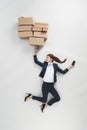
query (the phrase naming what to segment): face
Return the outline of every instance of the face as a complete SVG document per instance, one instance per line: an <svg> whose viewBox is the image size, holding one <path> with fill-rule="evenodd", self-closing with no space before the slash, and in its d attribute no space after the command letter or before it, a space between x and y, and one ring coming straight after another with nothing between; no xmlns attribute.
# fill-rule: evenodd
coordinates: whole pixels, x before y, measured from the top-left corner
<svg viewBox="0 0 87 130"><path fill-rule="evenodd" d="M54 59L50 58L50 56L46 56L46 62L50 63L54 61L52 60Z"/></svg>

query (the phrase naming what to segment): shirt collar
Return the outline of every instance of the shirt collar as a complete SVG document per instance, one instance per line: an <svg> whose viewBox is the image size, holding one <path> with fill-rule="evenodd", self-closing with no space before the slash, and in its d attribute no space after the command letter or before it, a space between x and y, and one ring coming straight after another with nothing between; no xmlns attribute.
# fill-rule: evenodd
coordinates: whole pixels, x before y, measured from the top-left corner
<svg viewBox="0 0 87 130"><path fill-rule="evenodd" d="M52 61L51 63L48 63L48 65L53 65Z"/></svg>

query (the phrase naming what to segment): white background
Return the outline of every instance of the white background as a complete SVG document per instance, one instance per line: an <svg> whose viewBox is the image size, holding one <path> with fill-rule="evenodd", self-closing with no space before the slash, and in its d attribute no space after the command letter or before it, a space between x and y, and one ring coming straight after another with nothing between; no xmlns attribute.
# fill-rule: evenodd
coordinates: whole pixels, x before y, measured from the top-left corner
<svg viewBox="0 0 87 130"><path fill-rule="evenodd" d="M87 1L85 0L26 0L4 0L0 2L0 130L87 130ZM35 95L41 95L41 89L42 79L38 77L41 68L34 64L33 59L34 50L33 46L29 46L28 40L23 40L19 39L17 29L17 22L19 16L29 17L33 17L35 22L45 22L49 23L48 38L43 48L38 52L38 58L40 61L44 61L47 53L52 53L62 59L67 58L66 63L59 65L63 69L72 63L73 60L76 60L76 66L65 75L58 74L58 81L55 86L61 97L61 101L48 108L42 114L40 108L41 103L31 100L24 103L24 97L26 92L30 92Z"/></svg>

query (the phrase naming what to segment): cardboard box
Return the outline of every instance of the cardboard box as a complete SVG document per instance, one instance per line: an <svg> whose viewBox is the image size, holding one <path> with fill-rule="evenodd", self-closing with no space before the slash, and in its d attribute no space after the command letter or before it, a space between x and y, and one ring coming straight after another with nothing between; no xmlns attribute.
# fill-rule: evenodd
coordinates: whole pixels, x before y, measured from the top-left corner
<svg viewBox="0 0 87 130"><path fill-rule="evenodd" d="M19 37L22 38L28 38L33 36L33 32L32 31L29 31L25 32L19 32Z"/></svg>
<svg viewBox="0 0 87 130"><path fill-rule="evenodd" d="M47 32L34 32L34 37L38 37L42 38L47 39Z"/></svg>
<svg viewBox="0 0 87 130"><path fill-rule="evenodd" d="M19 32L26 31L32 31L32 26L18 26L18 30Z"/></svg>
<svg viewBox="0 0 87 130"><path fill-rule="evenodd" d="M29 40L29 44L32 45L36 45L43 46L44 44L44 38L42 38L30 37Z"/></svg>
<svg viewBox="0 0 87 130"><path fill-rule="evenodd" d="M46 28L42 28L43 33L44 32L47 32L48 29Z"/></svg>
<svg viewBox="0 0 87 130"><path fill-rule="evenodd" d="M35 23L34 27L39 28L47 28L48 30L48 23Z"/></svg>
<svg viewBox="0 0 87 130"><path fill-rule="evenodd" d="M18 20L18 25L34 25L34 22L32 17L19 17Z"/></svg>
<svg viewBox="0 0 87 130"><path fill-rule="evenodd" d="M47 32L48 29L46 28L38 28L33 26L32 29L32 31L43 32Z"/></svg>
<svg viewBox="0 0 87 130"><path fill-rule="evenodd" d="M36 32L41 31L42 31L42 28L38 28L33 26L32 29L32 31L38 31Z"/></svg>

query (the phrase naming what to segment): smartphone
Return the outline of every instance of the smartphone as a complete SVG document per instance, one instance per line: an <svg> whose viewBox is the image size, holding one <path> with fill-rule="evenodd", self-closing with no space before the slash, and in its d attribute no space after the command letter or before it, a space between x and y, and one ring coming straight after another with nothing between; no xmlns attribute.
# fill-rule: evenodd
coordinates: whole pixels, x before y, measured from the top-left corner
<svg viewBox="0 0 87 130"><path fill-rule="evenodd" d="M73 61L72 64L74 66L76 61Z"/></svg>

